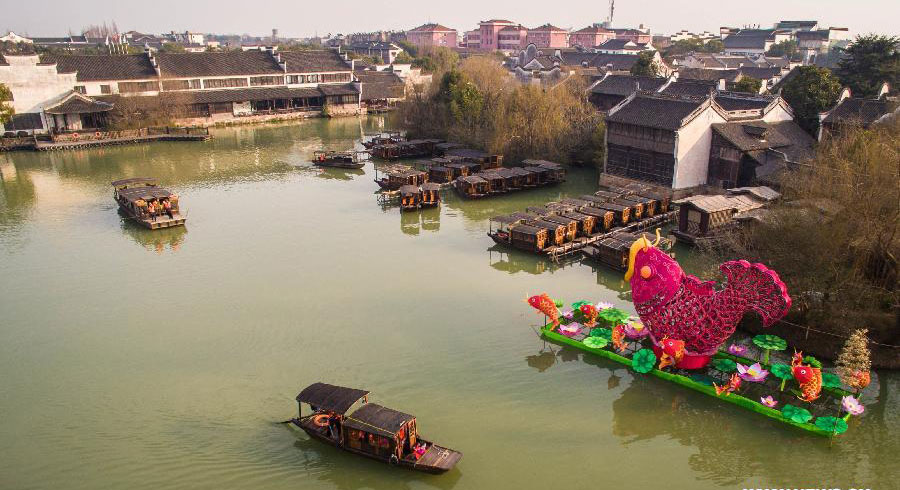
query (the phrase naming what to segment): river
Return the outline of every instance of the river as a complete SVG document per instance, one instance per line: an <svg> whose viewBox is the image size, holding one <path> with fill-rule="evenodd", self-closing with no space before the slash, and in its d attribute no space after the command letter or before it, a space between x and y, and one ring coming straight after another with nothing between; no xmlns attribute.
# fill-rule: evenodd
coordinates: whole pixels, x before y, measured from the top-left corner
<svg viewBox="0 0 900 490"><path fill-rule="evenodd" d="M833 443L654 378L634 374L620 365L545 343L534 332L541 318L522 301L526 295L547 292L568 302L584 299L612 301L631 309L620 274L578 263L559 267L532 255L496 249L486 234L489 217L595 189L596 172L573 168L565 185L487 200L463 201L448 191L442 208L407 214L378 205L371 163L362 171L316 170L308 162L314 149L349 149L365 134L386 128L385 118L312 120L293 124L213 129L213 140L203 143L161 143L70 152L0 154L0 489L223 489L467 489L831 487L887 489L896 484L896 456L900 451L899 376L881 372L863 398L867 412ZM328 448L278 422L296 413L295 395L306 385L319 380L372 390L370 400L416 415L423 435L465 453L456 469L439 477L405 472ZM109 181L132 176L153 176L179 195L188 221L184 228L151 232L124 221L117 212Z"/></svg>

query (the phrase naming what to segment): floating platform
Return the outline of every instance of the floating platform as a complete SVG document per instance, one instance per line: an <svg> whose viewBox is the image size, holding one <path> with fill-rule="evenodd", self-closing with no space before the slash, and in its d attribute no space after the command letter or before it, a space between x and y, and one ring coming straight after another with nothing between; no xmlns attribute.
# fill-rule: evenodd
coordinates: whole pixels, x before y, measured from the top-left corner
<svg viewBox="0 0 900 490"><path fill-rule="evenodd" d="M812 423L811 415L809 421L800 423L786 418L780 410L764 406L752 399L737 393L731 393L726 396L718 396L712 382L725 384L729 376L724 373L713 370L712 376L705 371L692 374L688 371L681 370L665 371L654 368L646 374L671 382L759 414L781 423L819 436L834 437L839 432L824 429ZM552 330L552 324L548 324L541 328L542 337L555 343L567 346L632 367L632 361L629 357L639 350L649 348L649 341L644 341L647 345L633 339L628 342L629 348L622 354L612 351L612 343L603 348L593 348L581 342L587 335L583 333L570 337ZM840 408L840 397L851 395L848 391L838 388L823 387L822 394L823 402L815 404L825 413L835 412L844 423L851 417L850 413L841 415L840 410L824 404L836 402ZM758 361L721 352L717 352L713 357L713 363L718 359L726 359L748 365ZM788 389L780 391L776 385L773 391L788 394ZM745 382L745 385L765 386L758 383ZM763 364L764 369L771 370L771 365ZM781 409L786 405L780 404Z"/></svg>

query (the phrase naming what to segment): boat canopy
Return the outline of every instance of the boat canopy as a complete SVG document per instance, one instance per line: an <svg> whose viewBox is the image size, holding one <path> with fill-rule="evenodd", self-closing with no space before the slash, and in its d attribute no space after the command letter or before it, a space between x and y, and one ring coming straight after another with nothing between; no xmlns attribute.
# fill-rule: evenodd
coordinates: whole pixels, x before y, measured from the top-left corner
<svg viewBox="0 0 900 490"><path fill-rule="evenodd" d="M389 437L393 438L400 429L407 423L415 419L415 416L404 413L372 403L367 403L355 411L345 419L344 426L350 428L361 430L365 432Z"/></svg>
<svg viewBox="0 0 900 490"><path fill-rule="evenodd" d="M354 389L318 382L305 388L297 395L296 400L302 403L306 403L321 409L332 411L339 414L343 414L355 403L362 398L366 396L369 392L365 390Z"/></svg>
<svg viewBox="0 0 900 490"><path fill-rule="evenodd" d="M154 178L144 177L133 177L135 178L130 178L118 180L111 182L111 185L115 187L142 185L154 186L158 184L158 180Z"/></svg>
<svg viewBox="0 0 900 490"><path fill-rule="evenodd" d="M424 182L421 187L423 191L439 191L441 188L440 184L435 183L431 182Z"/></svg>
<svg viewBox="0 0 900 490"><path fill-rule="evenodd" d="M404 185L399 188L400 194L404 196L416 195L420 193L420 190L418 186L410 185Z"/></svg>
<svg viewBox="0 0 900 490"><path fill-rule="evenodd" d="M167 190L153 186L146 186L142 187L132 187L120 189L117 191L119 196L129 202L134 202L140 200L145 200L167 198L173 196L171 192Z"/></svg>

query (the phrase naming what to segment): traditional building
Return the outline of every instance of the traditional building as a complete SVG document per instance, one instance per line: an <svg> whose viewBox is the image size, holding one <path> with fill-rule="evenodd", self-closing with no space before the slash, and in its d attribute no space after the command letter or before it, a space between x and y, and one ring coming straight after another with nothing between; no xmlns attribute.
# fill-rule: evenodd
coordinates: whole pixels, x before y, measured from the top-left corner
<svg viewBox="0 0 900 490"><path fill-rule="evenodd" d="M830 27L826 29L798 31L795 35L798 45L798 49L804 64L816 64L820 56L829 54L832 49L837 48L845 48L851 43L849 32L847 28Z"/></svg>
<svg viewBox="0 0 900 490"><path fill-rule="evenodd" d="M650 43L643 43L639 44L626 39L611 39L595 47L594 51L604 54L637 54L646 50L655 50Z"/></svg>
<svg viewBox="0 0 900 490"><path fill-rule="evenodd" d="M361 93L360 97L361 103L368 110L377 110L386 108L392 106L405 97L405 83L397 74L391 71L384 71L363 70L354 72L361 85Z"/></svg>
<svg viewBox="0 0 900 490"><path fill-rule="evenodd" d="M652 35L650 34L648 29L644 29L642 25L640 29L628 28L614 28L610 30L614 32L616 39L623 39L631 41L637 44L647 44L652 42Z"/></svg>
<svg viewBox="0 0 900 490"><path fill-rule="evenodd" d="M399 46L391 42L373 41L363 41L351 44L346 47L346 51L362 56L366 56L373 57L387 64L393 63L398 55L404 51Z"/></svg>
<svg viewBox="0 0 900 490"><path fill-rule="evenodd" d="M280 52L271 49L264 51L213 53L148 53L133 55L92 56L71 55L65 56L6 56L0 66L0 81L12 89L14 106L17 111L42 114L45 120L44 129L70 129L72 125L51 123L49 115L60 116L58 105L66 99L88 105L88 99L70 96L71 91L95 101L116 104L123 98L135 98L133 103L148 105L165 103L177 108L179 118L191 118L200 123L239 117L268 114L317 114L326 108L329 114L355 114L360 112L360 84L353 76L351 63L332 50Z"/></svg>
<svg viewBox="0 0 900 490"><path fill-rule="evenodd" d="M636 92L658 92L674 80L670 78L637 76L621 74L612 74L607 72L589 88L589 99L599 110L604 112L608 111Z"/></svg>
<svg viewBox="0 0 900 490"><path fill-rule="evenodd" d="M684 81L663 84L659 93L634 92L610 110L607 119L607 150L605 172L613 175L670 187L677 190L697 188L702 186L731 187L735 185L750 185L763 174L772 174L776 169L807 159L811 154L811 138L803 137L803 131L793 121L793 115L788 105L779 97L720 92L708 93L704 96L672 95L672 87Z"/></svg>
<svg viewBox="0 0 900 490"><path fill-rule="evenodd" d="M835 107L819 116L820 120L820 127L818 135L819 141L828 136L837 135L847 128L859 127L866 128L900 114L900 102L888 99L889 87L887 83L883 83L877 96L873 98L861 98L853 97L849 88L844 88Z"/></svg>
<svg viewBox="0 0 900 490"><path fill-rule="evenodd" d="M406 32L406 37L409 42L420 49L424 49L432 47L441 47L454 48L458 46L457 31L436 23L429 23L415 28Z"/></svg>
<svg viewBox="0 0 900 490"><path fill-rule="evenodd" d="M609 40L614 39L616 35L613 31L607 29L599 26L589 26L574 32L570 34L569 41L569 47L575 47L592 48L600 45Z"/></svg>
<svg viewBox="0 0 900 490"><path fill-rule="evenodd" d="M789 30L762 29L743 29L728 35L723 41L725 54L734 55L764 55L774 44L793 39L793 33Z"/></svg>

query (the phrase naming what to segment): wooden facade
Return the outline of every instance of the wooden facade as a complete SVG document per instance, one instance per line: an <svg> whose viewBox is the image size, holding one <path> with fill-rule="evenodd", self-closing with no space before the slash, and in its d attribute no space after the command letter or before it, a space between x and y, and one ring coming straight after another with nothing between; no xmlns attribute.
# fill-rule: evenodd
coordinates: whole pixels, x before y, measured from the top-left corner
<svg viewBox="0 0 900 490"><path fill-rule="evenodd" d="M606 173L666 186L671 186L674 178L676 139L676 135L674 131L609 121L607 131L607 153Z"/></svg>

